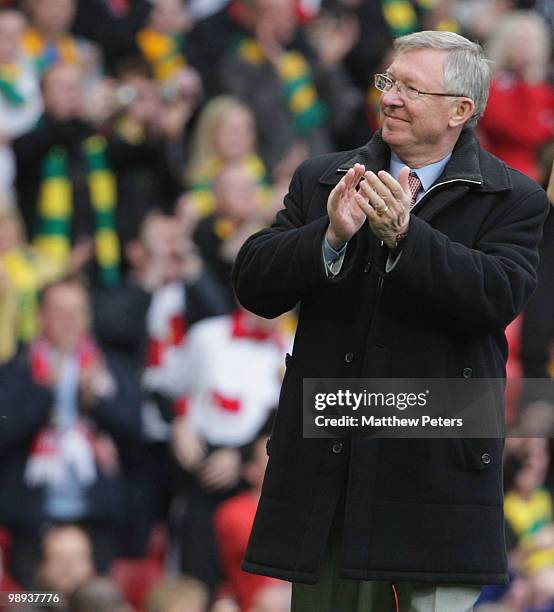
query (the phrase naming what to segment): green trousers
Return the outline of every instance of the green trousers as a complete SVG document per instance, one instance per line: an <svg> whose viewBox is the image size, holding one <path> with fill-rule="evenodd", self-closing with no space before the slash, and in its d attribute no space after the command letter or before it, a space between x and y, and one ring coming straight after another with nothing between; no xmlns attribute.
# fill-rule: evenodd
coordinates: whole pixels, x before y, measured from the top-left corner
<svg viewBox="0 0 554 612"><path fill-rule="evenodd" d="M331 530L329 541L321 567L319 581L314 585L293 583L291 612L398 612L464 612L471 612L481 590L481 586L399 582L395 583L396 597L390 582L376 581L362 581L339 578L338 574L341 536L337 520Z"/></svg>

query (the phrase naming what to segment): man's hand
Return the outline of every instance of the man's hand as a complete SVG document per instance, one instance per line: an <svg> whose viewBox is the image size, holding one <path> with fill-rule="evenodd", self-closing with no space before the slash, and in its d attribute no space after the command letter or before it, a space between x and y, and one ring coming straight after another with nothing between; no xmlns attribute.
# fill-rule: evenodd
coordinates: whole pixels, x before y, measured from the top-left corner
<svg viewBox="0 0 554 612"><path fill-rule="evenodd" d="M365 211L362 207L362 201L367 202L357 191L358 184L366 168L360 164L355 164L346 174L331 192L327 201L327 210L330 222L327 232L327 239L331 247L336 250L340 249L362 226L365 221L366 215Z"/></svg>
<svg viewBox="0 0 554 612"><path fill-rule="evenodd" d="M205 488L209 490L229 490L239 482L241 469L241 459L239 451L234 448L223 448L215 451L208 456L204 462L198 473L200 481Z"/></svg>
<svg viewBox="0 0 554 612"><path fill-rule="evenodd" d="M85 409L93 409L99 401L113 396L116 391L116 385L104 362L99 358L92 363L80 370L79 377L79 390L81 403Z"/></svg>
<svg viewBox="0 0 554 612"><path fill-rule="evenodd" d="M188 471L194 471L201 465L207 452L207 448L204 440L190 428L185 418L181 417L176 419L173 423L171 431L171 446L176 459L183 468Z"/></svg>
<svg viewBox="0 0 554 612"><path fill-rule="evenodd" d="M371 230L377 238L383 241L389 249L394 250L396 246L397 236L407 233L409 224L411 203L411 195L408 184L409 168L405 166L400 172L398 182L387 172L381 171L376 175L370 171L365 173L365 180L360 185L360 192L356 202L360 209L367 216Z"/></svg>

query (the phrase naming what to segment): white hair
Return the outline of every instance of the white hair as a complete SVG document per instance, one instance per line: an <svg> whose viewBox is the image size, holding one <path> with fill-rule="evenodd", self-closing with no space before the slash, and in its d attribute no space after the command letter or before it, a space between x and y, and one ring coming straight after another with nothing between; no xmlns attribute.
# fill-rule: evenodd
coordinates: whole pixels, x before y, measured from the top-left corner
<svg viewBox="0 0 554 612"><path fill-rule="evenodd" d="M440 31L421 31L398 38L394 42L394 48L397 53L401 53L421 49L436 49L446 51L447 55L444 63L443 84L446 92L450 92L471 98L475 105L474 112L466 124L474 128L478 120L484 113L488 96L490 83L490 70L489 61L485 58L483 50L480 45L452 32Z"/></svg>

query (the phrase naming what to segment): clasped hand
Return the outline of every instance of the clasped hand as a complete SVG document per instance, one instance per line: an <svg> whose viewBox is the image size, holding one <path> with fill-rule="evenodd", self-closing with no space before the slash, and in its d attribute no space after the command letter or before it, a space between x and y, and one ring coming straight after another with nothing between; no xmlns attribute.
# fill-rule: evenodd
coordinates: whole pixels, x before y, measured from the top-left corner
<svg viewBox="0 0 554 612"><path fill-rule="evenodd" d="M330 193L327 203L327 207L330 223L327 233L328 242L335 249L340 249L361 228L367 217L371 230L378 239L383 241L389 249L395 249L397 236L407 233L410 217L411 197L408 184L409 168L405 166L400 172L398 182L388 172L380 171L377 175L371 171L365 171L363 164L354 164Z"/></svg>

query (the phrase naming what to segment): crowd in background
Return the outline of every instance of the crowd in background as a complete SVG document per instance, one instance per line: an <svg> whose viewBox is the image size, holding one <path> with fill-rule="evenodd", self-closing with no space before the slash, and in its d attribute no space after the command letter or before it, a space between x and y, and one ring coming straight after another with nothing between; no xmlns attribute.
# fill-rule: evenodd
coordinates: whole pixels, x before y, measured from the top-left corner
<svg viewBox="0 0 554 612"><path fill-rule="evenodd" d="M240 308L234 297L229 275L237 252L247 236L270 223L282 204L295 167L308 156L362 146L379 126L379 92L372 86L374 74L387 68L394 38L423 29L451 30L482 43L491 61L492 83L487 110L477 130L484 147L546 188L554 159L554 4L547 0L6 0L0 1L0 591L52 590L65 596L65 609L77 612L284 612L289 609L290 585L239 570L267 461L266 445L295 326L294 312L268 322ZM552 211L544 228L538 288L524 312L508 329L510 352L508 376L516 382L508 395L508 419L521 435L507 439L505 460L506 536L512 578L508 586L486 588L478 608L482 612L552 612L554 608L554 466L550 466L554 433L554 395L543 379L554 378L554 222ZM537 379L536 384L517 385L520 378Z"/></svg>

